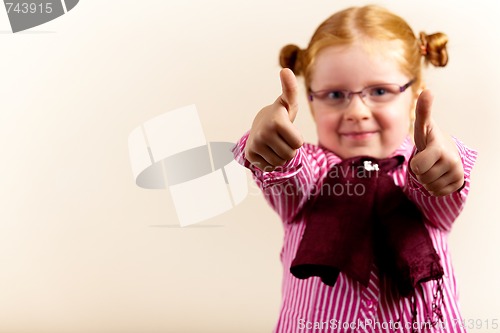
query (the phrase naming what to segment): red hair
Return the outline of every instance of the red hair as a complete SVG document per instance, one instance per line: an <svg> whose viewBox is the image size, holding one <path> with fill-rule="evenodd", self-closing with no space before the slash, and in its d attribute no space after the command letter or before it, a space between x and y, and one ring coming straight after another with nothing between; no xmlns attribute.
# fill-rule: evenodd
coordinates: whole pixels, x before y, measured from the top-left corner
<svg viewBox="0 0 500 333"><path fill-rule="evenodd" d="M297 75L304 75L306 88L310 88L311 73L316 57L320 51L327 47L352 44L361 39L388 41L399 41L401 49L401 55L398 59L402 72L411 78L415 79L415 83L412 88L416 91L420 87L422 78L421 70L423 61L427 64L429 62L435 66L446 66L448 59L446 45L448 40L446 34L438 33L427 35L421 31L420 38L416 37L409 25L402 18L379 6L370 5L362 7L352 7L336 13L323 22L314 33L307 48L302 49L292 44L287 45L281 49L279 60L282 68L289 68Z"/></svg>

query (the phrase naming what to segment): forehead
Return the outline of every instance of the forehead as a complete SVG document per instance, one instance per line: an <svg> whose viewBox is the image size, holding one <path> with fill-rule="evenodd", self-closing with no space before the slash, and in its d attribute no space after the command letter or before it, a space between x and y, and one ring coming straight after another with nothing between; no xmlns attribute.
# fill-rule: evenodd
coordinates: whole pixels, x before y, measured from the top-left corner
<svg viewBox="0 0 500 333"><path fill-rule="evenodd" d="M326 47L318 53L313 66L311 74L311 89L316 90L326 88L333 85L341 85L346 88L355 89L368 85L378 83L395 83L402 84L409 79L401 70L401 48L398 42L390 41L372 41L368 42L358 42L354 44L347 45Z"/></svg>

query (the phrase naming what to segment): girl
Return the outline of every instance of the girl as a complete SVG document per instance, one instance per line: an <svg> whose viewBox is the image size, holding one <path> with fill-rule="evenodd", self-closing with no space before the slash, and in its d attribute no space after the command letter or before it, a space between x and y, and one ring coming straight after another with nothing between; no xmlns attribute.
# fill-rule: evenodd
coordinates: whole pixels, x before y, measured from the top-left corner
<svg viewBox="0 0 500 333"><path fill-rule="evenodd" d="M266 199L283 220L284 242L281 255L284 270L281 308L275 332L465 332L458 306L458 293L447 244L447 237L455 220L463 208L469 189L469 176L477 154L441 131L431 117L432 95L424 86L421 72L422 62L444 67L447 63L446 36L441 33L429 35L422 33L418 39L404 20L379 6L346 9L333 15L319 26L306 49L291 45L284 46L280 54L282 93L274 103L265 107L256 115L250 131L240 139L234 150L235 159L251 170ZM317 128L318 145L305 143L293 122L298 110L297 84L295 75L303 75L311 112ZM393 187L405 195L397 201L380 199L382 193L398 194L383 181L388 174ZM376 171L378 179L347 175L356 163L371 175ZM397 156L398 162L382 172L387 159ZM329 194L322 193L326 185L330 186ZM412 206L418 207L417 214L411 213Z"/></svg>

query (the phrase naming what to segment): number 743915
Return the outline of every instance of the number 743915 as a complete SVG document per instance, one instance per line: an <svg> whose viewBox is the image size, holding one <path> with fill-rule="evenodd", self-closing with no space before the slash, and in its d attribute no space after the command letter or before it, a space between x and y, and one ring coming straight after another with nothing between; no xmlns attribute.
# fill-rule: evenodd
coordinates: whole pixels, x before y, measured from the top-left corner
<svg viewBox="0 0 500 333"><path fill-rule="evenodd" d="M7 13L11 13L11 11L20 14L29 14L27 13L33 14L38 13L42 14L44 13L48 14L52 13L52 2L44 3L38 3L40 4L34 3L25 2L23 3L5 3L7 9Z"/></svg>
<svg viewBox="0 0 500 333"><path fill-rule="evenodd" d="M455 325L457 325L463 328L474 330L487 329L491 329L495 330L499 328L499 324L497 318L493 319L464 319L460 320L458 319L454 319Z"/></svg>

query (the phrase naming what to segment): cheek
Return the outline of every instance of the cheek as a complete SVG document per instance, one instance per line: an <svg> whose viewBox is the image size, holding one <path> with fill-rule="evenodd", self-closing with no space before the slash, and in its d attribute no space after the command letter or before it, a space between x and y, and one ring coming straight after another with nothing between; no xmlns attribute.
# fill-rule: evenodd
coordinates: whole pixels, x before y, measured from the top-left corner
<svg viewBox="0 0 500 333"><path fill-rule="evenodd" d="M382 128L399 132L402 131L408 131L410 127L410 113L407 108L392 108L394 109L389 109L382 112L377 115L377 121Z"/></svg>
<svg viewBox="0 0 500 333"><path fill-rule="evenodd" d="M334 130L338 127L338 118L334 113L328 112L315 112L314 115L314 119L316 123L317 127L319 131L328 131L330 132Z"/></svg>

